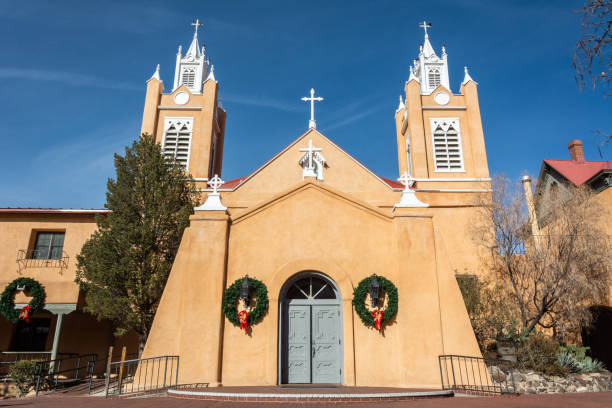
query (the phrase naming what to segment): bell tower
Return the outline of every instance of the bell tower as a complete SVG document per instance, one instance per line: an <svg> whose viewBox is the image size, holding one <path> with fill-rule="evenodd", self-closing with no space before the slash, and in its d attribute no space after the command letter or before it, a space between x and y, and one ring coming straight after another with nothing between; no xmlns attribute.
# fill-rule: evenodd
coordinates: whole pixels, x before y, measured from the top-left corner
<svg viewBox="0 0 612 408"><path fill-rule="evenodd" d="M163 154L178 161L194 179L198 188L206 188L206 181L216 174L221 176L226 112L220 105L218 97L219 85L214 74L214 67L206 56L204 44L200 49L198 38L198 28L203 25L197 20L192 24L196 28L190 45L184 56L180 45L177 53L173 87L171 93L163 93L163 83L161 79L159 64L147 84L141 132L154 135L155 139L162 147Z"/></svg>
<svg viewBox="0 0 612 408"><path fill-rule="evenodd" d="M427 29L431 27L430 23L424 22L418 25L425 30L424 43L420 46L418 56L409 68L409 74L404 89L404 100L400 95L400 102L395 114L398 152L399 174L407 172L410 177L416 180L420 188L425 188L429 191L448 191L451 186L467 191L466 186L478 190L481 182L486 183L490 182L477 90L477 84L470 76L466 68L458 93L453 93L450 86L447 54L444 45L439 58L432 47Z"/></svg>

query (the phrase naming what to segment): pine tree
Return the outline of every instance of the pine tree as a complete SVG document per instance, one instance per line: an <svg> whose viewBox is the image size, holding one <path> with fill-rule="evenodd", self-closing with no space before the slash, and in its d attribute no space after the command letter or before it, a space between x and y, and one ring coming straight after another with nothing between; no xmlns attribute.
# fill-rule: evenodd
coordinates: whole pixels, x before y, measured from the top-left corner
<svg viewBox="0 0 612 408"><path fill-rule="evenodd" d="M108 179L105 208L110 211L105 215L99 215L96 220L98 228L84 245L77 259L77 282L85 293L86 311L96 315L98 319L110 319L115 327L115 335L121 335L133 329L139 335L139 355L141 355L185 228L189 222L189 217L197 203L198 194L191 178L176 161L166 160L162 154L160 145L149 134L143 134L141 138L125 149L125 156L115 155L116 179Z"/></svg>

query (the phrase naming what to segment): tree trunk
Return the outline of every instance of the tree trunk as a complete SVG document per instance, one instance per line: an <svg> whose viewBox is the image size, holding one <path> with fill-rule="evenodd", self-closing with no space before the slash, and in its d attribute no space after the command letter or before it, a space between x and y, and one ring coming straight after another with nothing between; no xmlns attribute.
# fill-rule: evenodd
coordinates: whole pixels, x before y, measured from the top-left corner
<svg viewBox="0 0 612 408"><path fill-rule="evenodd" d="M139 336L138 354L138 358L142 358L142 357L148 336L148 330L145 329Z"/></svg>

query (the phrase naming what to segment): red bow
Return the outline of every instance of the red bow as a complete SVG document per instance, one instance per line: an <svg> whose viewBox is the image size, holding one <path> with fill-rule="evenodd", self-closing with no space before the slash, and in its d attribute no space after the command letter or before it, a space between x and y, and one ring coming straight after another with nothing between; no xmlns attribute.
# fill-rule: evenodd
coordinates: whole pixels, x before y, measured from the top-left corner
<svg viewBox="0 0 612 408"><path fill-rule="evenodd" d="M384 315L383 311L376 309L372 311L371 314L374 319L376 329L380 331L381 329L381 324L384 317Z"/></svg>
<svg viewBox="0 0 612 408"><path fill-rule="evenodd" d="M25 321L27 323L31 322L30 321L29 317L31 313L31 307L28 305L27 305L22 308L20 313L19 315L19 319L21 319Z"/></svg>
<svg viewBox="0 0 612 408"><path fill-rule="evenodd" d="M238 317L240 322L240 329L245 331L245 333L247 333L247 329L248 313L246 310L243 310L238 313Z"/></svg>

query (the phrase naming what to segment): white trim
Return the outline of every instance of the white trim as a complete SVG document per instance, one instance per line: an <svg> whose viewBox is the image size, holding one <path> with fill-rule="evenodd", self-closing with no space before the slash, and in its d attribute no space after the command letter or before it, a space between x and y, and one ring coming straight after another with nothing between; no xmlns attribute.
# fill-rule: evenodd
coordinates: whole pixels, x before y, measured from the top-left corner
<svg viewBox="0 0 612 408"><path fill-rule="evenodd" d="M52 304L46 303L42 308L42 310L45 310L54 314L67 314L72 312L77 309L77 304ZM19 304L15 304L15 309L21 309L28 304L22 303Z"/></svg>
<svg viewBox="0 0 612 408"><path fill-rule="evenodd" d="M465 106L443 106L437 105L439 106L422 106L423 111L424 110L465 110L468 108Z"/></svg>
<svg viewBox="0 0 612 408"><path fill-rule="evenodd" d="M452 192L469 193L473 192L478 193L492 192L492 189L418 189L418 188L413 190L413 191L422 192Z"/></svg>
<svg viewBox="0 0 612 408"><path fill-rule="evenodd" d="M200 182L206 182L210 179L206 178L201 178L193 177L191 178L193 181Z"/></svg>
<svg viewBox="0 0 612 408"><path fill-rule="evenodd" d="M447 390L437 391L439 390L398 393L354 393L318 394L306 393L302 394L268 393L242 393L220 392L198 391L192 391L169 389L167 390L168 394L202 396L227 397L256 398L310 398L314 399L325 398L330 398L339 400L353 398L386 398L413 397L454 395L453 390Z"/></svg>
<svg viewBox="0 0 612 408"><path fill-rule="evenodd" d="M413 178L413 180L417 181L428 182L432 181L443 182L490 182L492 178Z"/></svg>
<svg viewBox="0 0 612 408"><path fill-rule="evenodd" d="M158 105L157 109L160 110L201 110L204 108L201 106L172 106Z"/></svg>
<svg viewBox="0 0 612 408"><path fill-rule="evenodd" d="M190 155L193 136L193 131L194 117L190 116L186 117L165 117L162 138L162 144L161 146L162 154L165 155L165 147L167 136L167 132L170 126L175 125L177 123L184 122L184 126L186 126L189 132L189 137L187 147L187 154L185 166L185 171L188 172L189 170ZM175 161L177 155L180 132L180 128L176 127L176 138L174 155Z"/></svg>
<svg viewBox="0 0 612 408"><path fill-rule="evenodd" d="M463 153L463 149L459 118L449 117L451 118L430 118L430 131L432 146L432 155L435 172L454 173L460 173L465 172L465 167ZM439 127L441 127L443 132L446 146L446 155L448 163L448 169L443 168L439 170L437 163L436 151L435 130ZM451 126L454 129L456 133L458 149L458 158L460 162L460 168L451 168L451 160L449 152L448 131Z"/></svg>

